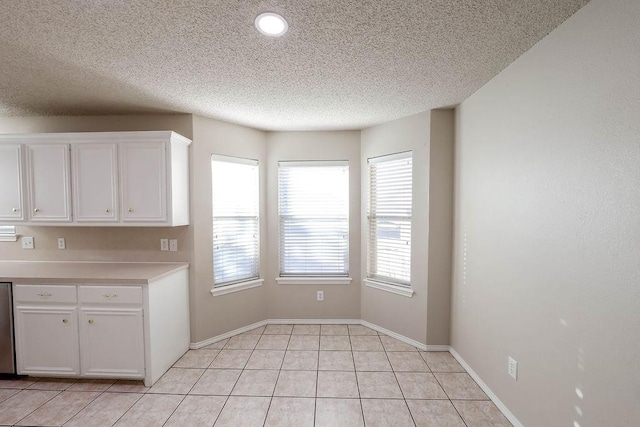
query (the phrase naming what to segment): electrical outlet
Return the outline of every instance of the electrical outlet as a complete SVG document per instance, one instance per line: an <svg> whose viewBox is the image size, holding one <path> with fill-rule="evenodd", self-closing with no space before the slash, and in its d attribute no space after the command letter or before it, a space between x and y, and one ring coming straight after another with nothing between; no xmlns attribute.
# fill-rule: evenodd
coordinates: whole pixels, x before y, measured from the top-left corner
<svg viewBox="0 0 640 427"><path fill-rule="evenodd" d="M168 239L164 238L162 239L161 240L161 251L168 251L169 249L169 243Z"/></svg>
<svg viewBox="0 0 640 427"><path fill-rule="evenodd" d="M517 381L517 374L518 366L517 368L518 363L513 358L509 357L508 362L508 373L513 379Z"/></svg>
<svg viewBox="0 0 640 427"><path fill-rule="evenodd" d="M176 239L173 239L169 240L169 250L172 251L177 251L178 249L178 240Z"/></svg>
<svg viewBox="0 0 640 427"><path fill-rule="evenodd" d="M62 238L58 238L58 249L66 249L66 243L65 238L61 237Z"/></svg>
<svg viewBox="0 0 640 427"><path fill-rule="evenodd" d="M317 301L324 301L324 291L317 291Z"/></svg>
<svg viewBox="0 0 640 427"><path fill-rule="evenodd" d="M21 240L22 248L25 249L34 249L34 238L32 237L22 237Z"/></svg>

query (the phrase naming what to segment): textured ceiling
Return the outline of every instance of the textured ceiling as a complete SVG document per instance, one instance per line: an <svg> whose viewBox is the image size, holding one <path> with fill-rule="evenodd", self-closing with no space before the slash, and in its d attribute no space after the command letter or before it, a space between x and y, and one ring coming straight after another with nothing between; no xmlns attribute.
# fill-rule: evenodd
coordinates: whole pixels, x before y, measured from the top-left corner
<svg viewBox="0 0 640 427"><path fill-rule="evenodd" d="M66 115L174 112L195 113L266 130L358 129L433 108L452 106L462 101L585 4L589 0L335 0L228 0L0 0L0 115ZM256 16L265 10L280 13L289 21L289 33L276 39L263 36L252 26Z"/></svg>

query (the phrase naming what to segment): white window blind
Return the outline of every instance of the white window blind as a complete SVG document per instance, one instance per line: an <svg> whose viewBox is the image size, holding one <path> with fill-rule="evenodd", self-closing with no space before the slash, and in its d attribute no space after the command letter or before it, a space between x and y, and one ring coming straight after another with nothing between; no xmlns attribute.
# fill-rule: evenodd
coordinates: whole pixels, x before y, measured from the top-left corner
<svg viewBox="0 0 640 427"><path fill-rule="evenodd" d="M369 223L368 250L368 270L367 275L369 279L410 287L411 259L412 186L412 152L407 152L369 159L369 195L368 218Z"/></svg>
<svg viewBox="0 0 640 427"><path fill-rule="evenodd" d="M17 239L16 233L15 226L0 226L0 241L10 241L15 242Z"/></svg>
<svg viewBox="0 0 640 427"><path fill-rule="evenodd" d="M314 161L305 162L279 162L279 208L280 230L280 276L348 276L349 218L349 174L347 161L334 162Z"/></svg>
<svg viewBox="0 0 640 427"><path fill-rule="evenodd" d="M259 172L258 161L213 155L212 160L213 239L213 269L214 287L223 286L257 278L259 277Z"/></svg>

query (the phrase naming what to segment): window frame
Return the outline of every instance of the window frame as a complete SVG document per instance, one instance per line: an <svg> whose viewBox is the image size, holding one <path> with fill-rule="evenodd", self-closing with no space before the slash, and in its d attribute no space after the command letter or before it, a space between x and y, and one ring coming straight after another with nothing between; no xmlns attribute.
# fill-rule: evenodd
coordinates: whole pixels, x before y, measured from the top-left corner
<svg viewBox="0 0 640 427"><path fill-rule="evenodd" d="M215 154L211 154L211 168L212 198L211 202L212 212L212 260L212 295L217 296L252 288L263 285L264 280L260 278L261 265L260 212L260 165L258 159L253 159ZM216 284L215 245L215 225L216 216L214 210L215 184L214 174L214 162L220 162L251 166L256 167L255 176L255 183L256 187L255 191L256 201L255 199L256 216L240 215L232 216L245 219L254 218L256 234L255 241L256 252L255 267L256 275L235 280L222 281Z"/></svg>
<svg viewBox="0 0 640 427"><path fill-rule="evenodd" d="M275 281L279 284L312 284L316 285L337 284L347 284L351 283L350 272L350 169L350 162L346 160L282 160L278 162L277 184L278 194L277 208L278 220L278 263L279 271ZM344 238L346 241L346 245L343 256L345 269L343 273L329 273L323 274L295 272L283 272L283 232L282 234L283 224L281 182L282 177L281 172L283 168L292 168L295 167L342 167L346 169L346 204L345 208L346 212L346 217L331 217L345 222L345 230Z"/></svg>
<svg viewBox="0 0 640 427"><path fill-rule="evenodd" d="M413 164L413 150L373 157L367 159L367 181L368 187L367 214L367 245L366 258L367 256L365 285L390 292L409 297L412 297L414 293L411 284L412 264L413 242L413 186L414 173ZM372 165L395 161L404 159L411 159L411 165L410 183L411 189L411 210L410 215L406 216L382 215L375 215L373 211L374 196L372 187L373 173ZM374 272L372 256L377 249L378 244L377 239L374 241L373 236L378 234L373 232L374 220L387 219L391 221L404 222L408 222L409 237L408 268L408 280L401 280L385 275Z"/></svg>

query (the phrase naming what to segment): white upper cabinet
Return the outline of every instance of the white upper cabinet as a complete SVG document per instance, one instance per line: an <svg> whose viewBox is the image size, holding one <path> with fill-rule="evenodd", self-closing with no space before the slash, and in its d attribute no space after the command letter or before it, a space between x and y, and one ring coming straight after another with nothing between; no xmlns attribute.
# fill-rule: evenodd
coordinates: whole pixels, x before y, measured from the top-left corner
<svg viewBox="0 0 640 427"><path fill-rule="evenodd" d="M24 220L23 184L22 175L22 152L20 144L9 144L7 145L0 145L0 184L1 188L0 195L0 221L10 221L15 222Z"/></svg>
<svg viewBox="0 0 640 427"><path fill-rule="evenodd" d="M71 222L70 185L69 144L26 144L27 160L29 207L30 211L29 218L31 222Z"/></svg>
<svg viewBox="0 0 640 427"><path fill-rule="evenodd" d="M167 196L166 147L164 143L147 142L143 143L124 143L120 144L121 191L123 212L122 217L124 222L165 222L167 218Z"/></svg>
<svg viewBox="0 0 640 427"><path fill-rule="evenodd" d="M105 143L85 144L79 143L72 145L73 205L74 220L78 222L114 222L118 220L118 196L117 177L118 173L117 154L117 143Z"/></svg>
<svg viewBox="0 0 640 427"><path fill-rule="evenodd" d="M0 224L12 224L20 221L24 224L53 225L64 223L73 226L180 226L189 224L189 183L188 148L190 140L171 131L144 131L140 132L104 132L0 135ZM25 170L26 183L21 182Z"/></svg>

